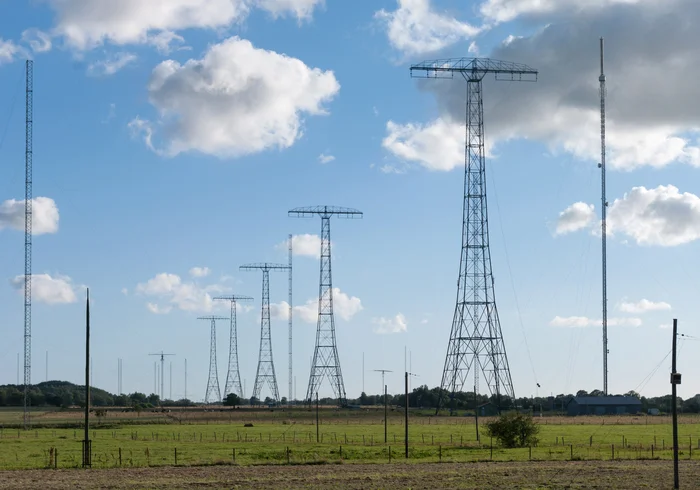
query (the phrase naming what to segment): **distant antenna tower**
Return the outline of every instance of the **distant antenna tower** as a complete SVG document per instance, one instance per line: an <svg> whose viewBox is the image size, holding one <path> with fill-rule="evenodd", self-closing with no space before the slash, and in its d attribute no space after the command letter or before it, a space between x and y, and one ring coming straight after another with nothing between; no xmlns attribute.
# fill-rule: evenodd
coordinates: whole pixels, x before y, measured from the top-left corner
<svg viewBox="0 0 700 490"><path fill-rule="evenodd" d="M331 268L331 247L330 220L332 216L350 219L363 217L363 213L355 209L330 206L315 206L317 207L296 208L288 212L290 217L307 217L320 216L322 225L321 230L320 273L318 321L317 325L316 342L306 399L307 403L311 403L312 397L318 392L324 377L328 377L341 406L345 406L347 402L337 347L333 309L333 292Z"/></svg>
<svg viewBox="0 0 700 490"><path fill-rule="evenodd" d="M289 346L288 359L288 404L291 404L293 400L293 349L292 337L293 333L293 326L292 283L293 237L290 233L289 238L288 263L289 267L288 274L289 287L288 296L289 296L288 301L289 305L288 312L288 342Z"/></svg>
<svg viewBox="0 0 700 490"><path fill-rule="evenodd" d="M160 356L160 394L159 394L161 402L165 399L164 394L164 360L165 356L175 356L175 354L167 354L162 351L159 353L152 353L148 356Z"/></svg>
<svg viewBox="0 0 700 490"><path fill-rule="evenodd" d="M599 164L601 171L602 221L601 219L602 235L602 316L603 338L603 391L606 396L608 393L608 370L607 359L609 351L608 348L607 317L607 256L606 243L607 239L606 224L606 216L608 204L606 198L606 134L606 77L604 73L604 41L602 37L600 39L600 63L601 73L599 77L600 89L601 143L601 160Z"/></svg>
<svg viewBox="0 0 700 490"><path fill-rule="evenodd" d="M210 361L208 381L205 397L205 403L220 402L222 399L219 384L216 356L216 320L229 320L226 317L210 316L205 317L199 317L198 320L206 320L211 322L210 339Z"/></svg>
<svg viewBox="0 0 700 490"><path fill-rule="evenodd" d="M33 220L32 205L33 161L33 60L26 60L26 106L25 129L25 270L24 293L24 400L23 423L25 431L29 426L29 415L28 408L30 403L29 394L29 388L31 384L31 320L32 310L31 306L32 292L32 224Z"/></svg>
<svg viewBox="0 0 700 490"><path fill-rule="evenodd" d="M515 396L498 314L496 306L489 245L485 168L483 97L482 79L489 73L494 73L497 79L511 81L537 81L537 71L525 65L487 59L460 59L428 61L410 67L411 76L426 78L452 78L458 73L467 81L467 112L466 125L467 133L465 167L461 256L457 298L440 391L449 390L453 401L455 393L462 390L471 368L482 371L492 395L496 395L499 408L502 391L514 401Z"/></svg>
<svg viewBox="0 0 700 490"><path fill-rule="evenodd" d="M259 355L259 359L253 391L252 397L259 401L260 394L264 383L266 382L271 392L273 398L276 402L280 402L279 393L274 366L271 335L270 316L269 279L269 274L270 270L287 270L290 266L281 264L261 263L244 265L239 268L243 271L261 270L263 274L262 291L261 326L261 334Z"/></svg>
<svg viewBox="0 0 700 490"><path fill-rule="evenodd" d="M244 394L240 376L239 367L237 343L237 332L236 309L237 302L252 301L253 298L246 296L233 295L214 298L214 300L229 301L231 309L230 318L230 331L229 354L226 382L223 395L224 400L229 393L235 393L242 398L244 398Z"/></svg>

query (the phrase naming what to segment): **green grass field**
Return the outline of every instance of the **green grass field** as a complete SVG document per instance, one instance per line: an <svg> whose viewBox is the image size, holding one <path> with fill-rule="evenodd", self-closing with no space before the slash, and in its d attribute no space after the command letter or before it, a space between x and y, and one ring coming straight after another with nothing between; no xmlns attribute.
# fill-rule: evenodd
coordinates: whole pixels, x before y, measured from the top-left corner
<svg viewBox="0 0 700 490"><path fill-rule="evenodd" d="M385 445L384 440L383 410L373 410L365 412L322 409L318 443L315 413L300 409L288 411L233 411L174 413L154 418L153 414L110 414L99 421L94 420L90 433L92 441L93 468L121 467L227 465L341 463L383 463L404 461L404 428L402 412L391 412ZM573 418L557 417L536 419L541 426L540 443L534 448L504 449L492 444L484 429L478 443L472 417L436 417L412 414L409 421L409 463L487 461L549 461L671 458L671 427L667 417L589 417ZM36 469L50 467L68 468L81 466L82 428L60 428L68 424L77 425L79 413L70 414L55 413L33 414L33 423L58 426L28 430L0 428L0 469ZM700 418L683 416L678 430L682 459L700 459ZM5 412L0 419L8 423L16 420L17 413Z"/></svg>

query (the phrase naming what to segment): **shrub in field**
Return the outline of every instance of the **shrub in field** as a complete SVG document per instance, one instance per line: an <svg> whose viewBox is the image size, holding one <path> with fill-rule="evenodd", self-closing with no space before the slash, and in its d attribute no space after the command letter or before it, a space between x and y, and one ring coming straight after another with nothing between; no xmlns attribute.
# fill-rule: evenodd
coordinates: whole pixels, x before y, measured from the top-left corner
<svg viewBox="0 0 700 490"><path fill-rule="evenodd" d="M523 447L534 445L538 442L537 434L539 433L539 426L535 423L530 414L523 414L516 412L511 412L505 414L490 422L486 423L486 428L489 435L497 439L503 446L508 448Z"/></svg>

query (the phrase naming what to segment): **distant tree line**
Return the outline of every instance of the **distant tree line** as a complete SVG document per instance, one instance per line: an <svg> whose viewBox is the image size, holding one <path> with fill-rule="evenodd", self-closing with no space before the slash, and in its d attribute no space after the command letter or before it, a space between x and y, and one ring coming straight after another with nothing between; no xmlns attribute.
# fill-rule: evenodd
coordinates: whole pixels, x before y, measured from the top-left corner
<svg viewBox="0 0 700 490"><path fill-rule="evenodd" d="M566 406L574 396L605 396L601 390L586 391L581 389L575 394L559 394L555 396L511 398L503 395L499 397L482 394L475 396L473 392L460 392L452 394L437 387L429 388L425 384L412 390L409 394L409 404L411 408L436 409L439 400L442 408L460 411L472 411L479 406L483 412L490 413L497 407L507 410L513 408L554 413L566 412ZM85 407L84 386L62 381L49 381L30 386L29 402L32 407L49 407ZM155 394L134 393L126 395L114 395L93 386L91 390L91 407L123 407L137 410L155 407L178 407L196 405L188 399L175 400L162 400ZM623 395L639 398L641 402L641 411L646 412L650 409L657 409L663 413L671 412L671 395L656 397L644 397L633 391L629 391ZM0 407L22 407L24 398L22 385L2 385L0 389ZM375 406L384 404L384 395L368 395L363 392L358 399L347 399L350 406ZM700 393L685 400L679 397L677 401L679 411L683 413L700 413ZM272 405L274 401L268 397L264 400L242 399L235 395L230 395L223 403L228 406L253 405ZM394 407L405 407L405 393L387 395L387 404ZM319 399L319 404L326 406L337 405L338 399L327 397ZM280 403L284 405L288 402L284 397Z"/></svg>
<svg viewBox="0 0 700 490"><path fill-rule="evenodd" d="M85 386L63 381L49 381L30 386L29 392L29 404L33 407L59 407L68 408L77 406L85 407ZM180 400L176 401L166 400L162 402L157 394L146 395L138 392L127 395L113 395L99 388L91 387L91 407L129 407L135 409L144 409L156 406L189 406L195 404L188 400ZM24 385L2 385L0 389L0 407L11 407L24 406Z"/></svg>

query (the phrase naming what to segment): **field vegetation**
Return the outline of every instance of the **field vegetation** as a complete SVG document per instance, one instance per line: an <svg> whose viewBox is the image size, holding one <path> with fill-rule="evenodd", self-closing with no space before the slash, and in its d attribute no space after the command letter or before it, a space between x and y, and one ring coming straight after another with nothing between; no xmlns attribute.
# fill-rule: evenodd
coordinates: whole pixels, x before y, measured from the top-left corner
<svg viewBox="0 0 700 490"><path fill-rule="evenodd" d="M315 424L315 410L302 408L258 410L219 407L214 409L173 409L166 411L125 412L120 410L104 410L102 416L93 418L90 432L94 468L220 465L359 463L405 463L403 410L390 410L385 445L383 408L377 407L355 410L319 409L320 426ZM534 417L540 433L536 444L518 448L502 447L488 436L485 427L492 419L480 418L480 440L477 440L474 416L436 416L427 411L413 410L409 419L409 463L513 461L646 460L672 458L670 418L662 416L578 417ZM0 411L0 470L80 467L83 434L80 411L40 411L32 414L33 429L26 431L14 427L21 419L21 412ZM681 459L700 460L700 417L685 414L680 420Z"/></svg>

